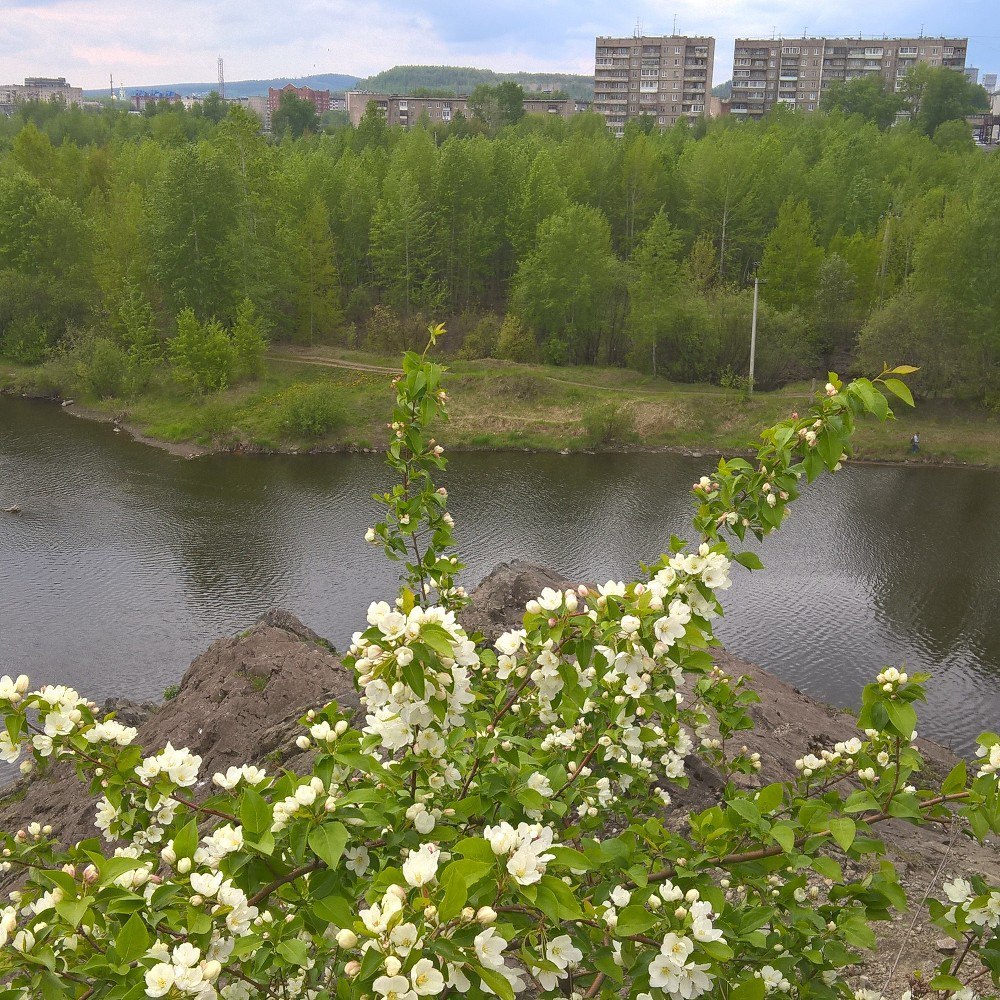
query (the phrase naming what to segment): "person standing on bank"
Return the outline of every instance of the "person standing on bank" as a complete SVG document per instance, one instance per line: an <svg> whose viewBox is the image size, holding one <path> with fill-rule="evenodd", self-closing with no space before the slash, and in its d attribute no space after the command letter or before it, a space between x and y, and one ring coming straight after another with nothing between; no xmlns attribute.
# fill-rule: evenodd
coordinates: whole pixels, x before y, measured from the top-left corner
<svg viewBox="0 0 1000 1000"><path fill-rule="evenodd" d="M915 453L919 452L919 444L920 442L919 433L915 432L910 441L910 449L911 453Z"/></svg>

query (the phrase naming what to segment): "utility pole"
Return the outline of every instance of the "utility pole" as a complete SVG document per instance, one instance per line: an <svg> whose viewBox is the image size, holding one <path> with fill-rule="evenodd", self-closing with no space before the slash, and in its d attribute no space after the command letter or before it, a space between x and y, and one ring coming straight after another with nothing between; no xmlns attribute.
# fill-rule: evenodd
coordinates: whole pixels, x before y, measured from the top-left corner
<svg viewBox="0 0 1000 1000"><path fill-rule="evenodd" d="M754 291L752 321L750 354L749 373L749 393L753 394L754 382L755 350L756 344L758 305L759 278L755 272L754 281Z"/></svg>
<svg viewBox="0 0 1000 1000"><path fill-rule="evenodd" d="M220 54L218 58L218 74L219 96L221 100L225 101L225 90L224 69L223 58Z"/></svg>

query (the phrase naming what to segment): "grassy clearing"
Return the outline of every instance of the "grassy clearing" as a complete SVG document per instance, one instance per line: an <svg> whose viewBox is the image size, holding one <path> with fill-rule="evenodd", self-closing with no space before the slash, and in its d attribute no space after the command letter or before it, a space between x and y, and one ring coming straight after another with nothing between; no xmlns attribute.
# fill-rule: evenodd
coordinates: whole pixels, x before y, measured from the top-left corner
<svg viewBox="0 0 1000 1000"><path fill-rule="evenodd" d="M808 403L812 385L800 384L749 398L710 385L679 385L623 369L519 365L489 360L451 362L446 384L451 398L452 419L445 436L450 449L617 450L660 448L734 452L750 447L761 429ZM269 361L263 380L203 397L189 397L163 372L144 395L135 399L88 399L66 373L57 378L49 367L31 368L0 360L0 390L72 395L97 416L114 417L144 435L160 441L217 450L310 450L382 447L390 404L389 373L339 366L343 364L395 368L395 358L323 348L291 350L279 347ZM919 430L922 444L918 461L1000 466L1000 423L981 408L946 400L927 400L913 410L899 403L896 420L882 426L867 422L857 431L856 454L859 459L909 461L909 438Z"/></svg>

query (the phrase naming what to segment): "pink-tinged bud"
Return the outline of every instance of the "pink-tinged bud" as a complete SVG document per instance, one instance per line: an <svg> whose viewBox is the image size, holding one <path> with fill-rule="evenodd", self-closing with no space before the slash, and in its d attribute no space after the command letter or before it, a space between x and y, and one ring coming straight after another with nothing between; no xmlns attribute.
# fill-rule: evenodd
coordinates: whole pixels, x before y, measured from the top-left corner
<svg viewBox="0 0 1000 1000"><path fill-rule="evenodd" d="M577 589L578 596L586 598L589 594L589 590L586 586L581 584Z"/></svg>
<svg viewBox="0 0 1000 1000"><path fill-rule="evenodd" d="M97 868L91 864L86 867L82 876L84 883L91 884L97 881L99 877L99 873Z"/></svg>
<svg viewBox="0 0 1000 1000"><path fill-rule="evenodd" d="M796 420L799 419L799 415L797 411L792 411L791 417Z"/></svg>
<svg viewBox="0 0 1000 1000"><path fill-rule="evenodd" d="M345 975L352 979L357 977L361 970L361 964L357 961L352 960L345 965L344 970Z"/></svg>
<svg viewBox="0 0 1000 1000"><path fill-rule="evenodd" d="M548 626L550 627L554 627L557 623L557 619L551 616L548 620Z"/></svg>

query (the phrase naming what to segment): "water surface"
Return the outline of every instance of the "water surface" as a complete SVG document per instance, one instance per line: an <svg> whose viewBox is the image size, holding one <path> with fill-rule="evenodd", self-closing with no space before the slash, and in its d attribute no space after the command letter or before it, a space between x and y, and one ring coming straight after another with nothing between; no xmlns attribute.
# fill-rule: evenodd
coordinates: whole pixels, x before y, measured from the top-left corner
<svg viewBox="0 0 1000 1000"><path fill-rule="evenodd" d="M212 640L244 629L269 607L285 606L342 649L362 622L369 601L393 596L397 570L362 538L379 511L370 494L391 484L389 471L376 455L175 458L126 439L107 426L70 418L49 404L0 397L0 506L22 505L22 516L0 515L0 672L28 672L37 680L69 682L97 700L113 695L156 700ZM1000 721L1000 474L983 470L852 466L811 486L780 533L762 548L766 571L737 574L719 634L729 648L827 702L856 708L863 685L886 663L934 672L928 704L921 713L922 732L967 753L976 734ZM626 579L661 552L672 533L685 534L690 484L712 461L671 455L551 455L473 453L453 455L447 482L470 587L500 561L522 556L583 580Z"/></svg>

